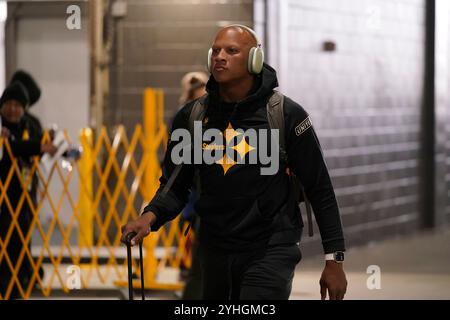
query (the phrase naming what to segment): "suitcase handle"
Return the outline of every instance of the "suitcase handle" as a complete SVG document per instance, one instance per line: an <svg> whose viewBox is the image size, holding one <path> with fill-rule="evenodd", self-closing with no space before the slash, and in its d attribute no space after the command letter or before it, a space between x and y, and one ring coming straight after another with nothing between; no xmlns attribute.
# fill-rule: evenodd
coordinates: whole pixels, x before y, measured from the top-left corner
<svg viewBox="0 0 450 320"><path fill-rule="evenodd" d="M128 269L128 280L129 296L129 300L134 300L133 293L133 288L132 265L131 244L131 240L135 237L137 233L133 232L129 232L126 236L127 255ZM142 246L142 242L140 242L139 245L139 260L140 268L141 288L141 292L142 300L145 300L144 287L144 277Z"/></svg>
<svg viewBox="0 0 450 320"><path fill-rule="evenodd" d="M127 234L126 237L126 245L131 247L131 240L138 234L135 232L131 232Z"/></svg>

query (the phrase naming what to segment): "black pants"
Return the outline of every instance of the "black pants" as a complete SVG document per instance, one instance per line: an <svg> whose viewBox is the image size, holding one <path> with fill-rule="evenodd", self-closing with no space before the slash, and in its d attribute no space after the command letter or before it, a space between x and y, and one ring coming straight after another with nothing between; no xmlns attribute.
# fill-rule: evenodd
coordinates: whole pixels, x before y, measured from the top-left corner
<svg viewBox="0 0 450 320"><path fill-rule="evenodd" d="M295 267L301 259L301 253L299 247L295 243L290 245L282 245L272 246L250 252L236 253L230 253L210 248L200 245L200 251L203 279L203 298L217 300L259 300L263 299L286 300L290 297Z"/></svg>
<svg viewBox="0 0 450 320"><path fill-rule="evenodd" d="M189 270L182 296L182 300L199 300L203 298L202 291L202 272L200 259L198 251L199 251L199 245L197 240L194 240L192 247L192 252L191 256L192 258L192 262L190 270Z"/></svg>
<svg viewBox="0 0 450 320"><path fill-rule="evenodd" d="M18 260L20 254L24 249L24 245L31 249L30 241L24 244L19 236L17 224L15 225L8 243L6 246L6 252L12 264L13 268L17 268ZM0 293L4 300L8 288L12 280L12 271L4 255L0 259ZM28 255L26 253L18 269L17 278L24 292L27 290L32 272L32 269ZM10 214L5 210L9 210L5 206L1 206L0 211L0 238L3 242L3 245L5 245L6 236L11 225L12 221ZM31 225L31 214L27 206L24 205L18 216L18 221L19 227L22 232L25 238ZM15 299L22 298L16 282L13 282L12 289L9 295L8 299Z"/></svg>
<svg viewBox="0 0 450 320"><path fill-rule="evenodd" d="M197 238L195 238L192 244L191 257L191 267L189 270L185 284L182 296L182 300L199 300L203 298L202 289L202 272L200 259L199 252L199 242ZM192 223L192 227L196 235L198 235L198 233L200 222L198 217L196 217Z"/></svg>

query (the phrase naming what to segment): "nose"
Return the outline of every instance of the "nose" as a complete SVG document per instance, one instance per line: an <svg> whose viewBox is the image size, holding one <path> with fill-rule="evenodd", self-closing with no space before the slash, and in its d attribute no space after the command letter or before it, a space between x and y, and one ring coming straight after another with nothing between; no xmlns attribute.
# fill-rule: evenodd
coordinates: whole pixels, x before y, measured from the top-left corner
<svg viewBox="0 0 450 320"><path fill-rule="evenodd" d="M217 61L221 61L225 60L225 56L224 51L223 49L220 49L218 53L215 56L214 60L217 62Z"/></svg>

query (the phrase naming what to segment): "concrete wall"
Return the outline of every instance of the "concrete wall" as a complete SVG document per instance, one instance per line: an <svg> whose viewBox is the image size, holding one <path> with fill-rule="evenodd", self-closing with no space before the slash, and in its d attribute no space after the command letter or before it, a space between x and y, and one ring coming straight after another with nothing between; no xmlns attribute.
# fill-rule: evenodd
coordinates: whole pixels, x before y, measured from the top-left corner
<svg viewBox="0 0 450 320"><path fill-rule="evenodd" d="M445 191L447 196L446 209L445 208L446 217L445 221L447 224L450 223L450 108L450 93L448 89L450 86L450 24L450 7L447 3L448 11L447 19L448 32L446 37L447 41L447 69L447 97L446 103L444 104L443 109L445 109L446 114L445 127L446 137L445 141L446 155L446 173L445 177L446 185Z"/></svg>
<svg viewBox="0 0 450 320"><path fill-rule="evenodd" d="M62 2L37 2L8 3L8 19L6 27L6 40L7 62L6 70L7 82L15 70L23 69L31 73L41 87L42 93L39 102L29 110L38 116L46 128L55 123L60 128L66 128L73 138L77 139L80 128L88 126L89 100L89 39L86 4L82 2ZM68 5L79 5L81 16L81 29L69 30L66 23L69 16L66 12Z"/></svg>
<svg viewBox="0 0 450 320"><path fill-rule="evenodd" d="M166 111L165 118L169 123L178 107L178 100L180 93L180 79L186 72L195 71L205 71L207 51L211 44L216 31L223 25L234 23L243 23L251 26L253 19L253 1L247 0L239 0L209 1L205 0L191 1L129 0L127 4L127 13L124 19L116 24L116 39L111 70L111 91L110 104L105 116L108 126L123 123L129 128L142 121L142 93L145 87L156 87L164 89Z"/></svg>
<svg viewBox="0 0 450 320"><path fill-rule="evenodd" d="M37 19L30 18L21 20L18 26L17 51L17 68L29 71L39 83L42 89L41 99L30 111L35 114L41 119L44 126L48 127L52 124L57 124L59 128L67 128L73 138L77 139L80 129L88 126L89 98L89 46L87 28L80 30L68 30L65 26L65 20L62 16L61 20L57 18ZM86 21L83 20L82 25L86 26Z"/></svg>
<svg viewBox="0 0 450 320"><path fill-rule="evenodd" d="M340 206L348 244L366 243L387 236L416 230L420 221L419 210L419 182L420 115L423 92L425 23L425 0L372 1L350 0L344 1L322 0L287 0L269 3L272 13L268 15L270 60L279 70L282 91L298 102L310 113L324 150ZM323 52L323 44L326 40L336 42L337 50L333 52ZM317 233L312 242L320 240Z"/></svg>
<svg viewBox="0 0 450 320"><path fill-rule="evenodd" d="M436 208L438 214L436 218L436 225L440 227L450 222L450 123L450 94L449 90L450 86L450 5L449 1L443 0L437 0L436 5L436 89L435 97L436 101L436 115L435 119L436 123L436 176Z"/></svg>

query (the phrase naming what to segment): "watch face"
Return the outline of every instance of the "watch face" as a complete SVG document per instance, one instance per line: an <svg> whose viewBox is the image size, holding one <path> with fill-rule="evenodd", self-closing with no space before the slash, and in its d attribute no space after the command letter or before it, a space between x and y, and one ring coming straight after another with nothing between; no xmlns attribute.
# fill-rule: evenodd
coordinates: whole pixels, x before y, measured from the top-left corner
<svg viewBox="0 0 450 320"><path fill-rule="evenodd" d="M334 253L334 257L336 262L343 262L344 260L344 252L339 251Z"/></svg>

